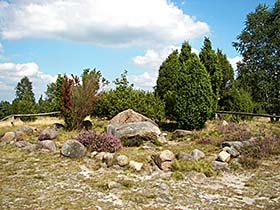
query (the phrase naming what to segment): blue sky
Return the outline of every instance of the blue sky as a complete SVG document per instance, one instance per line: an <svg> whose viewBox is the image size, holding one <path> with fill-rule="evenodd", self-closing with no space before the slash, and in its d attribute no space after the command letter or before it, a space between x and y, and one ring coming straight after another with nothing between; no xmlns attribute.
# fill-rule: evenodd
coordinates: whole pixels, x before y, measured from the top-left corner
<svg viewBox="0 0 280 210"><path fill-rule="evenodd" d="M219 48L226 53L232 65L241 58L232 46L233 42L244 27L247 13L254 11L255 7L261 2L273 6L275 0L176 0L63 0L0 0L0 100L12 101L15 96L15 88L18 81L24 76L28 76L33 84L33 90L37 98L46 91L46 85L55 80L57 74L72 74L81 75L83 68L96 68L101 71L103 76L110 81L120 76L124 69L128 70L129 81L134 83L136 87L151 90L155 84L160 64L172 50L179 48L184 39L190 42L194 52L198 52L202 46L204 36L210 37L214 49Z"/></svg>

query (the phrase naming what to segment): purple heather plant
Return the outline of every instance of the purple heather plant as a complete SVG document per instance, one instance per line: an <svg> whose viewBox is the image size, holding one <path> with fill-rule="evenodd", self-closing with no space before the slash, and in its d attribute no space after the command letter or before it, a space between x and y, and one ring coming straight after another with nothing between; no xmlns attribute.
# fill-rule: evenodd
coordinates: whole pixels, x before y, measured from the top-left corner
<svg viewBox="0 0 280 210"><path fill-rule="evenodd" d="M211 144L212 142L210 138L202 138L196 141L198 142L196 143L201 144Z"/></svg>
<svg viewBox="0 0 280 210"><path fill-rule="evenodd" d="M216 127L223 135L222 140L221 138L222 143L224 141L245 141L250 139L253 135L251 131L249 129L248 125L244 124L246 123L241 124L237 123L229 122L227 126L220 125Z"/></svg>
<svg viewBox="0 0 280 210"><path fill-rule="evenodd" d="M120 139L110 134L104 134L106 133L101 134L94 132L96 131L89 130L91 131L83 131L74 139L76 139L91 151L95 151L100 152L102 151L107 152L114 152L122 148L122 145Z"/></svg>

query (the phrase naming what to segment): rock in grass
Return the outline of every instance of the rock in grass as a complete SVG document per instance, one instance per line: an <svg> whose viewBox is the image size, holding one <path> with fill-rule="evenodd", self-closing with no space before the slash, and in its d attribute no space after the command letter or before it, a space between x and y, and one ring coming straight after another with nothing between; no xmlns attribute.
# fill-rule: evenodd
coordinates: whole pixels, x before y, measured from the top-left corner
<svg viewBox="0 0 280 210"><path fill-rule="evenodd" d="M38 138L40 141L49 140L55 139L57 136L58 135L56 130L52 128L47 128L45 129L40 133Z"/></svg>
<svg viewBox="0 0 280 210"><path fill-rule="evenodd" d="M22 132L26 134L32 134L33 133L35 129L32 127L24 125L25 126L21 126L16 129L15 132Z"/></svg>
<svg viewBox="0 0 280 210"><path fill-rule="evenodd" d="M129 160L127 156L125 155L119 155L119 157L118 155L116 159L119 166L123 167L129 164Z"/></svg>
<svg viewBox="0 0 280 210"><path fill-rule="evenodd" d="M217 161L212 161L212 165L215 171L216 170L229 170L228 165L228 163Z"/></svg>
<svg viewBox="0 0 280 210"><path fill-rule="evenodd" d="M165 150L163 151L162 151L156 154L152 155L152 158L157 166L162 170L167 171L165 170L169 170L171 169L171 165L172 161L176 158L175 157L174 153L169 150Z"/></svg>
<svg viewBox="0 0 280 210"><path fill-rule="evenodd" d="M56 150L56 145L54 141L50 140L46 140L39 142L39 145L43 146L41 147L49 150L52 152L56 152L57 148Z"/></svg>
<svg viewBox="0 0 280 210"><path fill-rule="evenodd" d="M61 149L61 154L67 157L74 158L80 158L84 156L86 152L86 150L85 146L78 141L73 139L69 139L65 141Z"/></svg>
<svg viewBox="0 0 280 210"><path fill-rule="evenodd" d="M197 160L204 158L205 156L204 152L201 151L197 149L193 149L195 150L192 150L191 155L192 159Z"/></svg>
<svg viewBox="0 0 280 210"><path fill-rule="evenodd" d="M16 133L12 131L13 132L6 132L1 139L2 142L9 142L17 140L16 139Z"/></svg>
<svg viewBox="0 0 280 210"><path fill-rule="evenodd" d="M218 155L218 160L219 160L223 162L229 162L230 158L231 155L225 151L221 151Z"/></svg>
<svg viewBox="0 0 280 210"><path fill-rule="evenodd" d="M236 158L241 154L233 147L225 147L224 146L223 151L225 151L230 154L232 158Z"/></svg>
<svg viewBox="0 0 280 210"><path fill-rule="evenodd" d="M137 162L132 160L130 161L129 162L129 166L133 169L137 171L141 171L142 167L143 167L143 163Z"/></svg>
<svg viewBox="0 0 280 210"><path fill-rule="evenodd" d="M186 130L178 129L174 131L172 135L172 139L175 139L184 137L192 134L192 131Z"/></svg>

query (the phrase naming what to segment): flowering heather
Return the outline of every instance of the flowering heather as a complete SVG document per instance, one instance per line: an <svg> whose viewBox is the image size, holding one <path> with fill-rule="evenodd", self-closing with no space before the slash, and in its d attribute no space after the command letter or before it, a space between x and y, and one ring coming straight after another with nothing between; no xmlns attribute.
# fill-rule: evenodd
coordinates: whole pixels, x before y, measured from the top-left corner
<svg viewBox="0 0 280 210"><path fill-rule="evenodd" d="M103 151L108 152L114 152L117 150L122 148L122 145L120 139L110 134L104 134L106 133L100 134L99 134L94 131L83 131L74 139L76 139L80 142L91 151L95 151L99 152Z"/></svg>
<svg viewBox="0 0 280 210"><path fill-rule="evenodd" d="M245 141L250 139L253 135L251 131L249 129L248 125L244 124L246 123L241 124L229 122L227 126L220 125L216 128L223 134L222 141Z"/></svg>

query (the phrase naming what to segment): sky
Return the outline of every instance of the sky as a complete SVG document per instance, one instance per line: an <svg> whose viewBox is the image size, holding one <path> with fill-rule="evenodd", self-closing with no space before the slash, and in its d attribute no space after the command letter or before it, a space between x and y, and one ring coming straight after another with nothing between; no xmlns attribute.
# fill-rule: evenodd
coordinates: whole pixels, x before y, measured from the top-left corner
<svg viewBox="0 0 280 210"><path fill-rule="evenodd" d="M221 49L227 56L232 65L236 69L236 63L242 59L236 50L232 47L232 43L241 32L244 27L247 14L254 11L257 5L261 3L272 7L276 0L128 0L0 0L0 100L12 101L15 97L15 88L20 79L26 76L32 81L33 91L37 99L45 92L49 83L54 82L58 74L68 74L81 75L84 68L95 68L101 71L102 75L111 82L118 77L126 70L128 71L128 79L137 88L152 91L157 79L159 66L173 50L178 49L184 41L188 41L192 47L193 52L198 53L203 45L204 37L209 37L214 50Z"/></svg>

